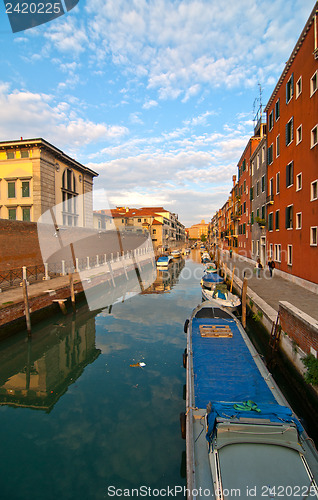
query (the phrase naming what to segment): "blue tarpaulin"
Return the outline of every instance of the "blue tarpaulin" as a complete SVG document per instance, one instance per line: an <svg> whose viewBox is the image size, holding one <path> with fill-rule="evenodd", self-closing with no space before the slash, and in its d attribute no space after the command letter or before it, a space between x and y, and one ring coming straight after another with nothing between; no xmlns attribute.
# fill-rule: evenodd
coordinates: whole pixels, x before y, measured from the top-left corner
<svg viewBox="0 0 318 500"><path fill-rule="evenodd" d="M211 318L192 318L192 340L194 383L195 406L199 408L205 408L210 401L217 401L221 402L254 400L259 404L278 404L260 372L244 340L234 319ZM200 325L211 325L230 326L233 336L228 338L213 338L201 337L199 329Z"/></svg>

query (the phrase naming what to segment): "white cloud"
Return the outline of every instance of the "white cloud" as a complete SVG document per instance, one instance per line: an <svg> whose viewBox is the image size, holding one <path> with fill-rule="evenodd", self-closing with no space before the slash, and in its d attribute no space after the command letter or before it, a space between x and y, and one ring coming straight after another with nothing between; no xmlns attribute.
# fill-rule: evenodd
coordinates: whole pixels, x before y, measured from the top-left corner
<svg viewBox="0 0 318 500"><path fill-rule="evenodd" d="M69 104L64 101L56 102L52 95L41 93L33 93L29 91L14 90L10 92L10 86L3 82L0 86L0 135L3 140L10 139L21 136L30 138L33 137L42 137L63 147L67 145L67 147L79 146L102 140L111 142L120 138L128 133L128 128L117 125L108 125L104 123L95 123L91 120L78 117L75 111L71 109Z"/></svg>
<svg viewBox="0 0 318 500"><path fill-rule="evenodd" d="M158 102L154 100L151 100L151 99L147 101L142 105L143 109L148 109L158 106Z"/></svg>

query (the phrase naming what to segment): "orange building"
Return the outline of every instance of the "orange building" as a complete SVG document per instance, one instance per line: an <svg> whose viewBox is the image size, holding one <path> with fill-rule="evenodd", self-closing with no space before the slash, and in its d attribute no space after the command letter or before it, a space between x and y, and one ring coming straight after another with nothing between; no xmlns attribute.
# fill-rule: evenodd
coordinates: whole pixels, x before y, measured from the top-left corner
<svg viewBox="0 0 318 500"><path fill-rule="evenodd" d="M250 177L250 159L257 146L260 141L260 136L252 136L250 139L238 163L238 181L237 196L239 209L237 214L238 226L238 246L237 250L239 254L249 258L251 258L251 232L249 226L250 206L250 202L252 193L250 190L251 175Z"/></svg>
<svg viewBox="0 0 318 500"><path fill-rule="evenodd" d="M268 156L267 179L267 253L276 261L276 267L282 271L313 282L318 282L318 233L318 100L318 46L317 42L318 24L317 14L318 2L316 4L297 42L265 109L267 113L267 142Z"/></svg>
<svg viewBox="0 0 318 500"><path fill-rule="evenodd" d="M201 239L201 237L203 234L206 238L208 234L209 224L205 223L205 221L201 219L201 223L192 225L189 229L188 227L189 237L191 239Z"/></svg>

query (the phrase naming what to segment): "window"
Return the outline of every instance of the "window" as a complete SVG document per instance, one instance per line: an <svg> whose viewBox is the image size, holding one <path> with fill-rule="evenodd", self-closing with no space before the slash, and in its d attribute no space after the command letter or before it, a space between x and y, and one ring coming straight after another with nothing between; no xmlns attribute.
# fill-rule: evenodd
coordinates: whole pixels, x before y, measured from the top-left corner
<svg viewBox="0 0 318 500"><path fill-rule="evenodd" d="M302 225L302 213L300 212L298 213L296 213L296 229L301 229Z"/></svg>
<svg viewBox="0 0 318 500"><path fill-rule="evenodd" d="M293 117L286 123L285 130L285 141L287 147L293 140Z"/></svg>
<svg viewBox="0 0 318 500"><path fill-rule="evenodd" d="M22 150L21 153L21 158L28 158L29 156L29 151L27 150Z"/></svg>
<svg viewBox="0 0 318 500"><path fill-rule="evenodd" d="M286 216L285 225L286 229L293 229L293 205L289 205L291 206L287 206L285 210L286 210Z"/></svg>
<svg viewBox="0 0 318 500"><path fill-rule="evenodd" d="M264 162L266 157L265 154L265 146L263 146L262 151L262 162Z"/></svg>
<svg viewBox="0 0 318 500"><path fill-rule="evenodd" d="M317 84L317 71L316 71L311 78L310 85L310 96L312 96L316 91L318 87Z"/></svg>
<svg viewBox="0 0 318 500"><path fill-rule="evenodd" d="M277 158L280 154L280 136L279 134L276 138L276 156Z"/></svg>
<svg viewBox="0 0 318 500"><path fill-rule="evenodd" d="M272 110L269 115L269 130L270 132L273 128L274 122L274 114L273 110Z"/></svg>
<svg viewBox="0 0 318 500"><path fill-rule="evenodd" d="M11 220L16 220L16 208L9 208L8 211L8 219Z"/></svg>
<svg viewBox="0 0 318 500"><path fill-rule="evenodd" d="M13 152L8 152L7 150L6 155L7 159L14 159L15 157L15 153Z"/></svg>
<svg viewBox="0 0 318 500"><path fill-rule="evenodd" d="M280 210L276 210L275 215L275 230L279 230L279 218Z"/></svg>
<svg viewBox="0 0 318 500"><path fill-rule="evenodd" d="M292 99L294 91L294 82L293 73L287 82L286 85L286 105Z"/></svg>
<svg viewBox="0 0 318 500"><path fill-rule="evenodd" d="M280 190L280 173L279 171L276 175L276 194L279 194Z"/></svg>
<svg viewBox="0 0 318 500"><path fill-rule="evenodd" d="M265 192L265 176L266 175L262 176L261 183L261 188L262 192Z"/></svg>
<svg viewBox="0 0 318 500"><path fill-rule="evenodd" d="M260 217L259 208L257 208L256 215L257 219L261 218Z"/></svg>
<svg viewBox="0 0 318 500"><path fill-rule="evenodd" d="M246 202L244 202L243 205L243 212L245 215L246 211Z"/></svg>
<svg viewBox="0 0 318 500"><path fill-rule="evenodd" d="M281 245L279 244L275 244L274 247L274 260L278 262L281 262Z"/></svg>
<svg viewBox="0 0 318 500"><path fill-rule="evenodd" d="M293 185L293 162L290 162L286 167L286 187L291 187L289 186Z"/></svg>
<svg viewBox="0 0 318 500"><path fill-rule="evenodd" d="M246 180L244 180L244 182L243 187L244 185L243 190L245 194L246 192Z"/></svg>
<svg viewBox="0 0 318 500"><path fill-rule="evenodd" d="M15 182L8 182L8 198L15 198L16 196Z"/></svg>
<svg viewBox="0 0 318 500"><path fill-rule="evenodd" d="M242 165L242 171L244 172L246 169L246 161L244 158Z"/></svg>
<svg viewBox="0 0 318 500"><path fill-rule="evenodd" d="M272 212L268 214L268 229L269 231L273 231L273 212Z"/></svg>
<svg viewBox="0 0 318 500"><path fill-rule="evenodd" d="M271 242L269 252L269 256L272 260L273 256L273 245Z"/></svg>
<svg viewBox="0 0 318 500"><path fill-rule="evenodd" d="M29 221L31 220L30 215L30 208L23 208L22 211L22 220L25 221ZM99 221L100 223L100 220Z"/></svg>
<svg viewBox="0 0 318 500"><path fill-rule="evenodd" d="M138 223L141 223L141 218L138 218Z"/></svg>
<svg viewBox="0 0 318 500"><path fill-rule="evenodd" d="M257 181L256 186L256 195L259 196L259 181Z"/></svg>
<svg viewBox="0 0 318 500"><path fill-rule="evenodd" d="M273 162L273 144L271 144L268 149L268 165L272 164Z"/></svg>
<svg viewBox="0 0 318 500"><path fill-rule="evenodd" d="M273 187L273 178L270 179L269 188L269 195L273 195L274 192Z"/></svg>
<svg viewBox="0 0 318 500"><path fill-rule="evenodd" d="M261 215L262 215L261 217L264 221L265 219L265 205L263 205L261 209Z"/></svg>
<svg viewBox="0 0 318 500"><path fill-rule="evenodd" d="M253 176L254 175L255 165L255 161L253 161L251 165L251 175Z"/></svg>
<svg viewBox="0 0 318 500"><path fill-rule="evenodd" d="M300 174L297 174L296 179L296 191L298 191L302 189L302 173L298 173Z"/></svg>
<svg viewBox="0 0 318 500"><path fill-rule="evenodd" d="M63 225L76 226L77 224L76 203L77 205L76 194L76 185L74 172L70 168L65 168L62 177L62 189L63 211Z"/></svg>
<svg viewBox="0 0 318 500"><path fill-rule="evenodd" d="M318 141L318 125L316 125L311 131L311 148L312 148L317 145Z"/></svg>
<svg viewBox="0 0 318 500"><path fill-rule="evenodd" d="M254 197L253 192L254 194L254 189L252 186L250 189L250 200L253 201Z"/></svg>
<svg viewBox="0 0 318 500"><path fill-rule="evenodd" d="M302 92L302 77L300 77L296 83L296 100Z"/></svg>
<svg viewBox="0 0 318 500"><path fill-rule="evenodd" d="M250 221L251 225L254 224L254 213L252 210L251 215L251 220Z"/></svg>
<svg viewBox="0 0 318 500"><path fill-rule="evenodd" d="M311 227L310 230L310 245L313 246L317 246L317 226L315 227Z"/></svg>
<svg viewBox="0 0 318 500"><path fill-rule="evenodd" d="M275 121L277 121L279 119L280 115L280 99L278 99L275 104Z"/></svg>
<svg viewBox="0 0 318 500"><path fill-rule="evenodd" d="M29 181L23 181L22 184L22 197L30 197L30 185Z"/></svg>
<svg viewBox="0 0 318 500"><path fill-rule="evenodd" d="M292 264L292 245L287 245L287 264L291 266Z"/></svg>
<svg viewBox="0 0 318 500"><path fill-rule="evenodd" d="M256 255L259 256L259 240L256 240Z"/></svg>
<svg viewBox="0 0 318 500"><path fill-rule="evenodd" d="M156 229L153 229L153 234L156 234Z"/></svg>
<svg viewBox="0 0 318 500"><path fill-rule="evenodd" d="M302 125L300 125L296 130L296 145L298 145L302 140Z"/></svg>
<svg viewBox="0 0 318 500"><path fill-rule="evenodd" d="M318 199L318 180L315 180L315 181L311 183L311 196L310 200L313 201Z"/></svg>

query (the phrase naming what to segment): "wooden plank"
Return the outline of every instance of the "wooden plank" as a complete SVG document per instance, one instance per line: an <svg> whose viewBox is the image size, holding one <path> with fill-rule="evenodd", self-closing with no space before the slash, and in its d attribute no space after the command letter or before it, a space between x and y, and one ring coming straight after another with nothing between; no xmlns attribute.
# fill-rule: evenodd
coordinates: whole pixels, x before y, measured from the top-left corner
<svg viewBox="0 0 318 500"><path fill-rule="evenodd" d="M227 325L200 325L199 328L201 336L202 337L232 337L233 335L231 328Z"/></svg>

